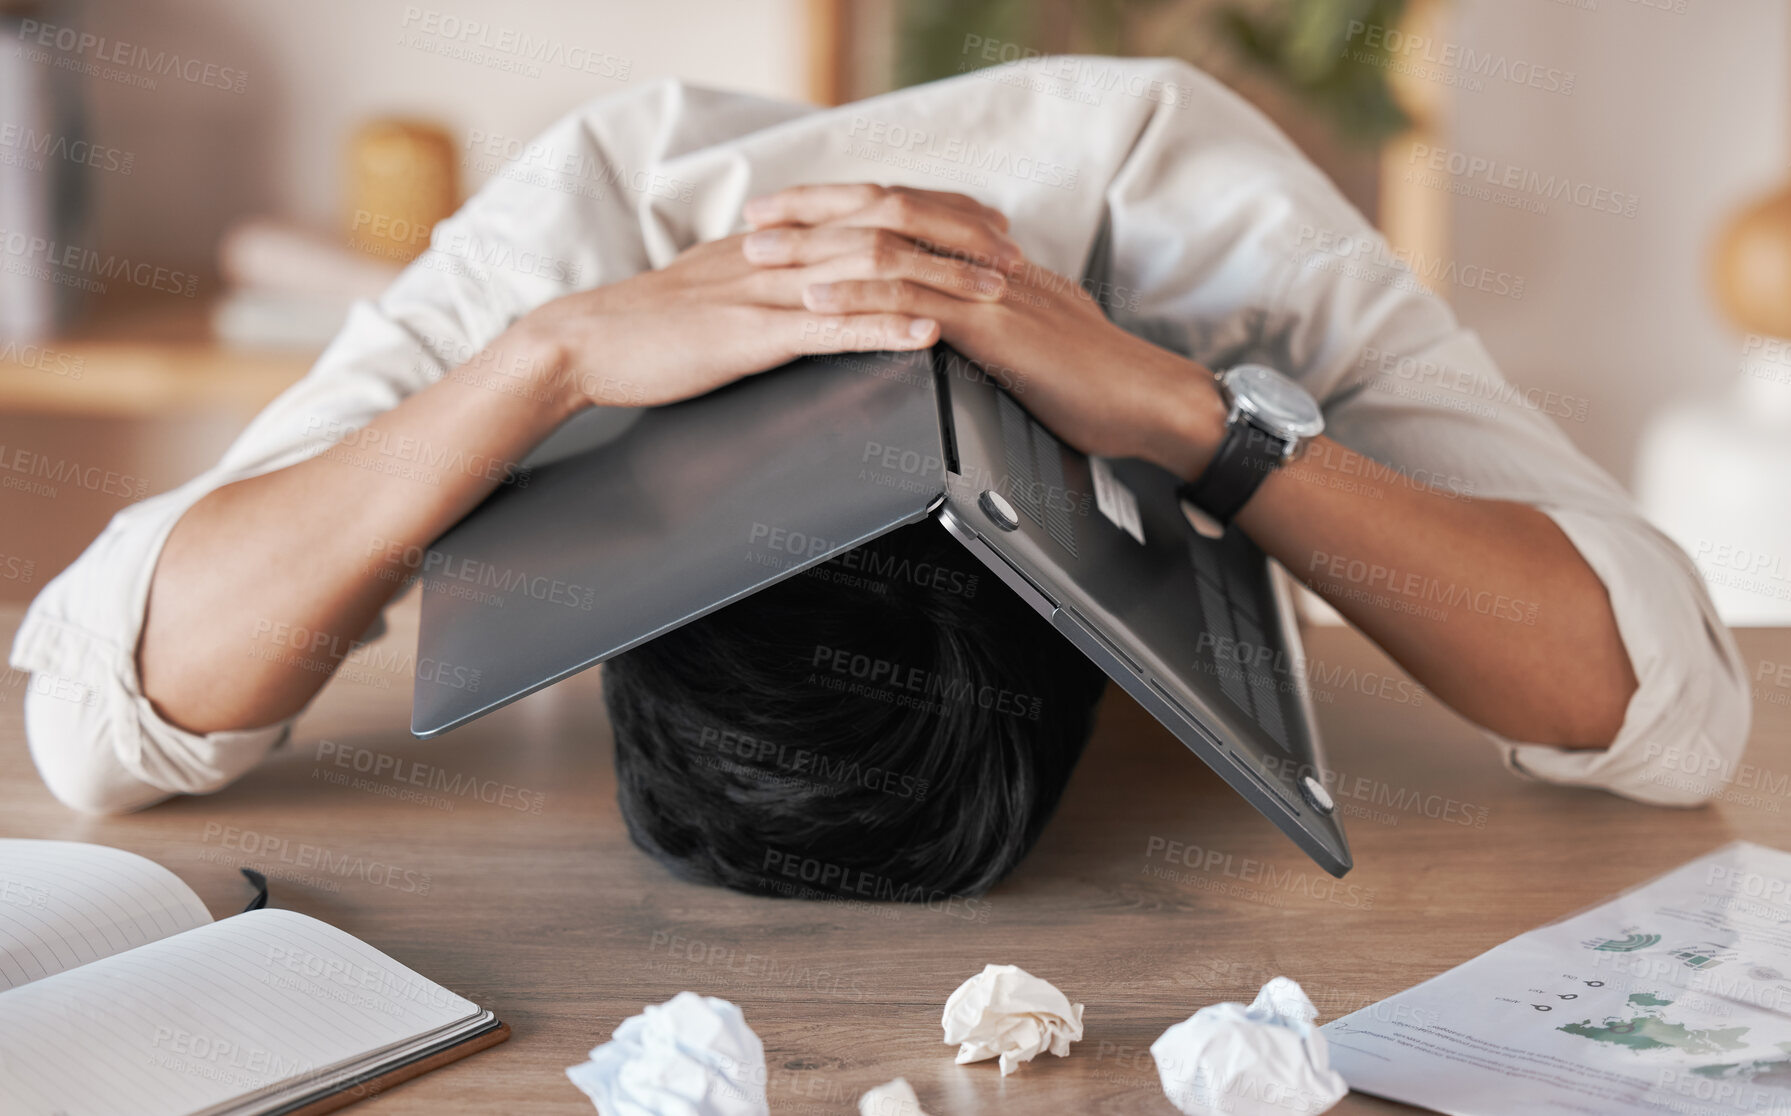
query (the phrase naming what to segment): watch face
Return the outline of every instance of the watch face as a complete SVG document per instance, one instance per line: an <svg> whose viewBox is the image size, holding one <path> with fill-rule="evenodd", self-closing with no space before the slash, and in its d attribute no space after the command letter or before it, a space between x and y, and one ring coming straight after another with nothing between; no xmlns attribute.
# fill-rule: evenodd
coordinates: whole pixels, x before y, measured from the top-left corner
<svg viewBox="0 0 1791 1116"><path fill-rule="evenodd" d="M1229 369L1221 378L1235 406L1275 433L1294 439L1311 438L1322 432L1324 425L1322 413L1310 394L1292 380L1279 372L1263 365L1245 364Z"/></svg>

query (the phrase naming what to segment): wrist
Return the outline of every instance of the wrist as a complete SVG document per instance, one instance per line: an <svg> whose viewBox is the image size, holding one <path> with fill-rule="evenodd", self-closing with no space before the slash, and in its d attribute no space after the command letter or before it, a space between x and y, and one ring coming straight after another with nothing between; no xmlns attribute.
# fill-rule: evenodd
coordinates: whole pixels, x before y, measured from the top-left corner
<svg viewBox="0 0 1791 1116"><path fill-rule="evenodd" d="M518 320L496 340L488 351L518 382L522 389L556 425L591 403L590 397L582 388L572 355L572 347L563 336L559 324L530 315Z"/></svg>
<svg viewBox="0 0 1791 1116"><path fill-rule="evenodd" d="M1144 429L1148 435L1142 456L1187 482L1199 476L1215 455L1226 434L1228 410L1212 372L1203 365L1159 349L1153 375L1147 378L1154 397L1148 404Z"/></svg>

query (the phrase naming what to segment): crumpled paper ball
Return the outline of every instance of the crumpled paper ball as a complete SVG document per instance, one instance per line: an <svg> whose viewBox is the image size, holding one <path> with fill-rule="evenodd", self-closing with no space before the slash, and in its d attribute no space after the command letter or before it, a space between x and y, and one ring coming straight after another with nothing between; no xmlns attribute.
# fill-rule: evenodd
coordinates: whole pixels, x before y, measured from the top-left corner
<svg viewBox="0 0 1791 1116"><path fill-rule="evenodd" d="M770 1116L766 1096L766 1070L762 1043L746 1023L740 1009L728 1001L684 991L662 1005L649 1006L617 1027L610 1041L591 1049L588 1061L566 1069L567 1077L591 1098L601 1116Z"/></svg>
<svg viewBox="0 0 1791 1116"><path fill-rule="evenodd" d="M981 973L964 982L947 1000L942 1019L945 1043L961 1045L955 1061L962 1064L998 1057L1002 1075L1011 1074L1020 1062L1029 1061L1046 1048L1059 1057L1068 1055L1070 1043L1082 1039L1083 1004L1073 1004L1053 985L1014 966L988 964Z"/></svg>
<svg viewBox="0 0 1791 1116"><path fill-rule="evenodd" d="M1265 983L1251 1006L1228 1002L1202 1008L1190 1018L1169 1028L1150 1048L1165 1092L1172 1104L1186 1116L1312 1116L1332 1108L1349 1090L1342 1076L1330 1068L1327 1041L1313 1024L1318 1012L1297 983L1283 976Z"/></svg>
<svg viewBox="0 0 1791 1116"><path fill-rule="evenodd" d="M891 1081L874 1087L863 1094L858 1101L859 1116L929 1116L921 1109L919 1100L910 1084L901 1076Z"/></svg>

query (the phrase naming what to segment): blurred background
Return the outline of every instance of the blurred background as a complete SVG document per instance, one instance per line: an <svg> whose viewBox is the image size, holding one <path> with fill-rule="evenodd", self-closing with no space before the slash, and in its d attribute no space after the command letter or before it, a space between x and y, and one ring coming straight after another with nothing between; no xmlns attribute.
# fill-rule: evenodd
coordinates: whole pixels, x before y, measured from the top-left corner
<svg viewBox="0 0 1791 1116"><path fill-rule="evenodd" d="M579 102L664 77L829 105L987 65L1056 52L1184 56L1219 77L1273 116L1411 259L1437 264L1432 284L1483 337L1513 384L1641 499L1645 511L1695 558L1732 623L1791 623L1791 230L1791 9L1778 0L1084 0L417 0L0 0L0 601L26 601L130 501L180 483L211 463L257 409L306 371L356 295L376 291L427 242L427 228L495 175L520 174L527 140ZM1521 278L1521 298L1448 280L1466 266ZM376 229L354 216L393 214Z"/></svg>

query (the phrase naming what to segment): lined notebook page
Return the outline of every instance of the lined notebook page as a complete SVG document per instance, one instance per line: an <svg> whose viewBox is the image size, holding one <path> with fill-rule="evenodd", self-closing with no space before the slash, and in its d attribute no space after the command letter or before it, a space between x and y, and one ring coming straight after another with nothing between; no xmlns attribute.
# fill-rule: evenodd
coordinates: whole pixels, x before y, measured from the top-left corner
<svg viewBox="0 0 1791 1116"><path fill-rule="evenodd" d="M478 1014L480 1008L328 924L290 911L265 909L240 914L0 994L0 1093L6 1111L85 1116L176 1116L200 1112L279 1082L320 1072Z"/></svg>
<svg viewBox="0 0 1791 1116"><path fill-rule="evenodd" d="M138 855L106 846L61 841L0 839L0 992L211 922L210 914L194 892L167 869Z"/></svg>

